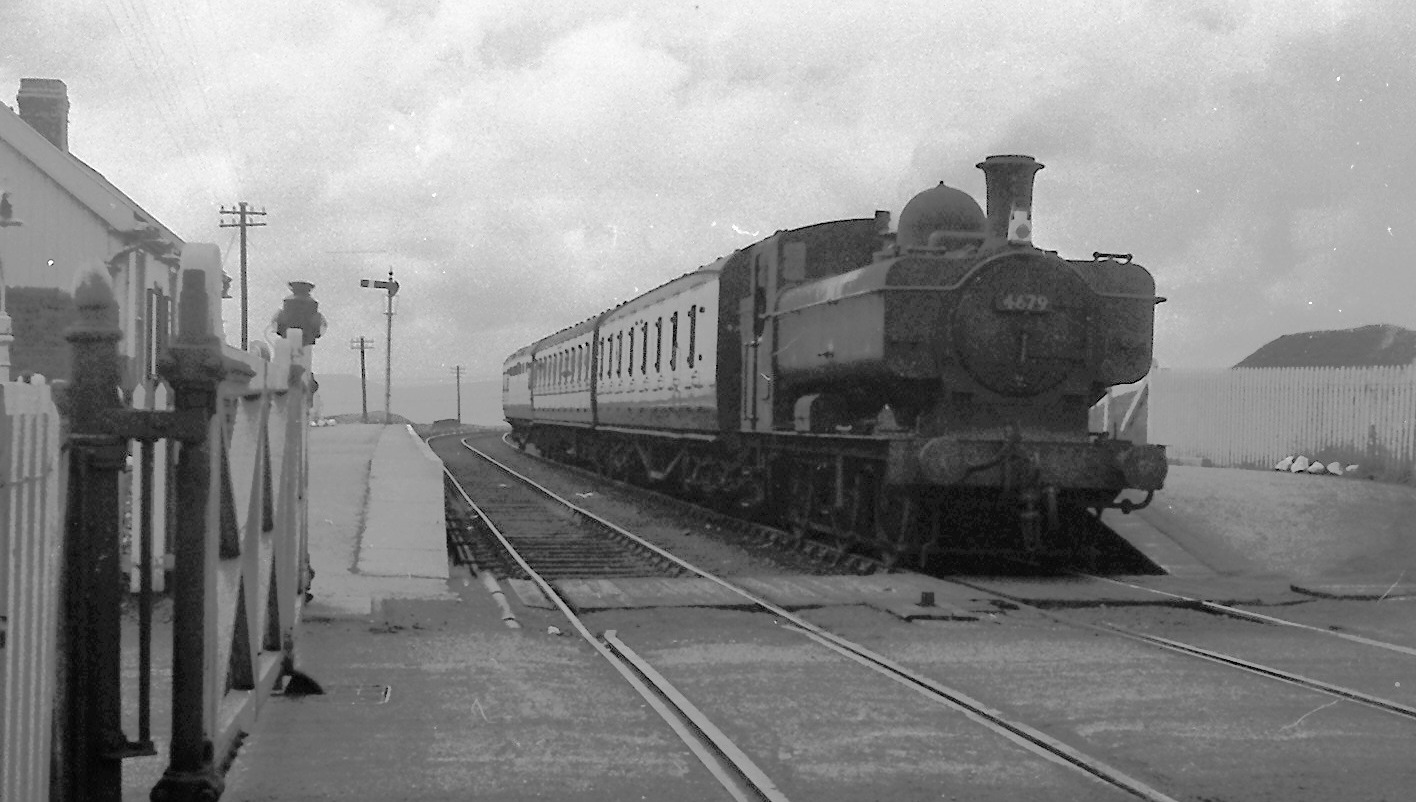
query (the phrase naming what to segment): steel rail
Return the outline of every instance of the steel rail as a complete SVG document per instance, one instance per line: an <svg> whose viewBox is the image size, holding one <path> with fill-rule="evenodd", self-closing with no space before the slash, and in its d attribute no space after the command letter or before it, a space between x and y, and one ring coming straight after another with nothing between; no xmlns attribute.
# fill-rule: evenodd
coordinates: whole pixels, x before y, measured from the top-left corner
<svg viewBox="0 0 1416 802"><path fill-rule="evenodd" d="M786 798L764 772L725 734L703 713L652 666L618 638L616 630L607 630L603 635L603 639L615 653L630 664L702 734L722 756L741 772L757 791L770 800L786 802Z"/></svg>
<svg viewBox="0 0 1416 802"><path fill-rule="evenodd" d="M1165 638L1137 632L1113 625L1100 626L1076 622L1066 622L1104 632L1110 632L1138 641L1152 644L1170 650L1191 655L1297 686L1324 693L1407 718L1416 719L1416 709L1394 701L1374 696L1352 689L1252 662L1233 656Z"/></svg>
<svg viewBox="0 0 1416 802"><path fill-rule="evenodd" d="M706 522L723 529L778 543L784 541L800 544L794 548L796 553L813 560L829 568L841 568L863 575L888 570L887 566L877 558L861 555L842 555L833 560L829 555L829 551L840 548L809 537L801 537L713 509L700 506L674 495L608 477L580 466L557 462L548 458L526 452L507 440L509 433L500 438L504 445L520 452L525 458L552 465L558 470L568 472L633 493L637 493L654 502L681 512L702 516ZM812 549L813 543L820 549ZM824 556L817 551L828 552Z"/></svg>
<svg viewBox="0 0 1416 802"><path fill-rule="evenodd" d="M1269 624L1291 627L1342 639L1367 646L1389 650L1410 656L1416 656L1416 648L1401 645L1353 634L1335 631L1273 616L1266 615L1219 603L1101 576L1079 573L1078 576L1105 581L1134 589L1146 591L1189 603L1219 614Z"/></svg>
<svg viewBox="0 0 1416 802"><path fill-rule="evenodd" d="M788 802L768 779L765 785L759 785L757 778L766 779L765 774L749 760L741 765L734 761L733 755L722 752L722 745L704 732L702 724L706 719L694 709L693 713L675 706L671 696L645 679L628 660L616 653L592 633L550 583L532 568L506 537L471 498L458 480L448 472L448 476L464 502L481 520L542 593L561 613L582 638L587 642L628 682L668 725L728 793L739 802ZM746 761L746 756L733 746L732 751ZM547 492L537 484L537 489Z"/></svg>
<svg viewBox="0 0 1416 802"><path fill-rule="evenodd" d="M1033 728L1010 719L1004 714L960 692L910 670L869 649L830 632L753 593L678 557L591 512L568 501L549 489L473 446L464 438L461 442L465 448L553 500L660 555L693 573L739 595L754 604L793 624L791 628L901 684L923 693L934 701L961 712L996 733L1045 758L1150 802L1176 802L1173 798L1111 766Z"/></svg>
<svg viewBox="0 0 1416 802"><path fill-rule="evenodd" d="M1161 637L1138 632L1113 624L1098 625L1072 619L1065 615L1032 604L1025 599L954 577L944 581L1003 598L1025 609L1069 626L1122 637L1241 670L1263 677L1355 702L1389 713L1416 720L1416 709L1392 700L1374 696L1349 688L1200 647ZM1176 595L1157 591L1168 596Z"/></svg>

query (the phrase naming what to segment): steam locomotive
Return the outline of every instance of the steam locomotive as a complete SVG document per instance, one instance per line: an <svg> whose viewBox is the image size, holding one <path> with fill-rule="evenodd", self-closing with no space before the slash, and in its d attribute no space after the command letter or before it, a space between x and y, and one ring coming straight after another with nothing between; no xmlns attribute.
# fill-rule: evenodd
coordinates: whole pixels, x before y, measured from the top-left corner
<svg viewBox="0 0 1416 802"><path fill-rule="evenodd" d="M555 458L583 464L614 478L655 485L769 521L838 549L896 563L919 564L955 555L1061 555L1075 550L1086 519L1114 506L1126 511L1147 504L1166 476L1165 448L1088 431L1088 412L1111 386L1140 381L1151 367L1156 294L1152 275L1127 255L1095 253L1091 260L1070 260L1032 246L1031 217L1034 175L1043 166L1028 156L990 156L977 166L985 172L987 214L970 195L942 184L917 195L904 208L892 234L889 212L782 231L514 352L503 363L503 405L515 441ZM1147 492L1141 505L1118 497L1128 487Z"/></svg>

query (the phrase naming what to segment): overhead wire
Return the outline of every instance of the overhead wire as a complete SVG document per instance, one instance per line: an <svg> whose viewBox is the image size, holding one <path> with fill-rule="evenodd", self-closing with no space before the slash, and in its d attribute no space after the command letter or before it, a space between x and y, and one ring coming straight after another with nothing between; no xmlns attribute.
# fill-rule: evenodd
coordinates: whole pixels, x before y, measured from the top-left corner
<svg viewBox="0 0 1416 802"><path fill-rule="evenodd" d="M238 168L236 143L238 139L233 137L230 121L232 94L229 90L230 86L223 71L215 71L226 83L227 91L223 96L226 100L220 111L212 105L211 95L213 81L197 48L196 34L190 22L187 3L177 2L171 16L176 20L181 35L177 37L184 43L184 55L193 68L200 84L199 95L208 119L219 134L219 142L227 161L227 169L220 172L220 177L226 184L224 191L230 195L235 195L237 188L233 183ZM212 44L205 40L200 43L202 48L211 48ZM211 12L209 3L207 9Z"/></svg>
<svg viewBox="0 0 1416 802"><path fill-rule="evenodd" d="M153 19L142 4L133 0L119 0L118 8L124 19L120 21L107 0L103 0L105 9L118 31L135 69L153 90L148 96L154 105L156 127L162 127L176 146L177 153L186 162L196 165L208 176L220 173L208 150L199 146L202 139L199 128L192 116L190 108L182 101L182 93L175 80L175 63L162 44ZM220 202L215 189L209 183L202 185L214 206ZM138 49L145 51L149 58L139 59Z"/></svg>
<svg viewBox="0 0 1416 802"><path fill-rule="evenodd" d="M195 142L196 158L206 166L205 171L208 176L220 175L219 168L208 149L202 146L204 139L200 123L193 115L191 106L184 101L184 93L177 80L178 73L176 60L171 57L163 41L169 37L163 36L145 3L138 0L124 0L135 8L135 15L160 62L158 71L173 107L177 110L179 122L183 125L190 142ZM215 188L207 184L208 193L217 201Z"/></svg>

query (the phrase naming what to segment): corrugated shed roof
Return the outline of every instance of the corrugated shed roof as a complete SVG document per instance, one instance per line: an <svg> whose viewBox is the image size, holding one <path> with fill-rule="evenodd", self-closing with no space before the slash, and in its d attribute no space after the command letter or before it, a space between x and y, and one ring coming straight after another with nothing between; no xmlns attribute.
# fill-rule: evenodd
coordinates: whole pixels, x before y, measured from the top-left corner
<svg viewBox="0 0 1416 802"><path fill-rule="evenodd" d="M1266 344L1233 367L1352 367L1416 364L1416 332L1399 326L1379 324L1340 330L1303 332L1282 336Z"/></svg>

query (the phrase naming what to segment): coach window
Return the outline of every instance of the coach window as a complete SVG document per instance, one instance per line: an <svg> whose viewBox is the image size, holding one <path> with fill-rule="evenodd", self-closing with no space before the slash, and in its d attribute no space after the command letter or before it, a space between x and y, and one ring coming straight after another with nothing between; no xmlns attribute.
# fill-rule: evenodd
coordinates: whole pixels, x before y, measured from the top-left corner
<svg viewBox="0 0 1416 802"><path fill-rule="evenodd" d="M679 313L676 310L671 317L671 355L669 363L671 371L676 369L678 345Z"/></svg>
<svg viewBox="0 0 1416 802"><path fill-rule="evenodd" d="M688 312L689 322L689 339L687 355L687 361L690 369L694 367L696 343L696 320L700 309L695 305L690 307Z"/></svg>
<svg viewBox="0 0 1416 802"><path fill-rule="evenodd" d="M624 333L622 330L616 334L617 343L616 354L616 376L623 376L623 363Z"/></svg>
<svg viewBox="0 0 1416 802"><path fill-rule="evenodd" d="M634 376L634 371L635 337L635 331L633 326L631 326L629 332L629 350L628 354L629 368L629 375Z"/></svg>
<svg viewBox="0 0 1416 802"><path fill-rule="evenodd" d="M663 317L661 316L656 319L655 328L656 326L656 357L654 365L656 372L661 372L662 355L663 325Z"/></svg>
<svg viewBox="0 0 1416 802"><path fill-rule="evenodd" d="M642 335L641 340L642 344L641 363L641 374L647 373L647 349L648 329L649 325L647 320L642 323Z"/></svg>

